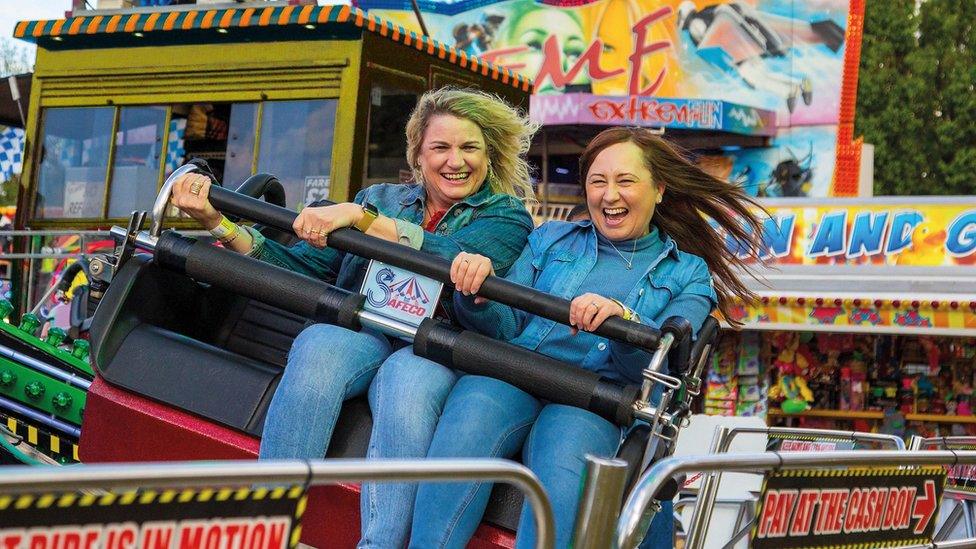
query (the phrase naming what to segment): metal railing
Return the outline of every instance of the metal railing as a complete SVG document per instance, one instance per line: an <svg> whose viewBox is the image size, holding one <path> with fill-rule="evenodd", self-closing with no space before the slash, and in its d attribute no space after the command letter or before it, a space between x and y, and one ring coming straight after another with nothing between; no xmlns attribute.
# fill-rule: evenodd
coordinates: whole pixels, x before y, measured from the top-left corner
<svg viewBox="0 0 976 549"><path fill-rule="evenodd" d="M554 548L554 522L551 504L537 477L525 466L511 461L496 459L367 460L334 459L302 461L228 461L206 462L78 465L70 467L40 467L18 466L5 467L0 479L0 493L48 493L57 491L122 489L140 487L162 487L225 486L267 484L331 484L343 482L381 482L426 481L431 482L492 481L512 484L524 493L531 506L537 532L536 548L549 549Z"/></svg>
<svg viewBox="0 0 976 549"><path fill-rule="evenodd" d="M0 254L0 259L9 260L16 260L57 259L76 258L85 255L86 244L96 240L111 240L110 231L106 230L6 230L0 232L0 238L7 237L27 237L29 242L28 246L30 251L18 253L6 253ZM78 251L70 252L57 247L41 246L38 251L34 237L48 238L74 236L79 236Z"/></svg>
<svg viewBox="0 0 976 549"><path fill-rule="evenodd" d="M35 261L51 259L77 259L89 256L86 252L89 243L96 240L111 238L109 230L8 230L0 232L0 237L27 238L27 252L9 253L0 253L0 260L28 260L25 289L15 289L28 295L28 305L26 310L36 312L37 308L48 300L54 291L53 285L33 304L29 303L38 275ZM63 249L44 245L44 239L77 236L79 240L77 244L77 251L67 251Z"/></svg>
<svg viewBox="0 0 976 549"><path fill-rule="evenodd" d="M546 204L538 203L531 207L531 214L536 224L539 225L547 221L554 220L567 220L570 213L577 204L564 204L550 203Z"/></svg>
<svg viewBox="0 0 976 549"><path fill-rule="evenodd" d="M964 537L969 538L976 537L976 495L973 491L960 489L947 485L944 490L944 495L954 501L955 505L939 528L934 538L938 541L946 540L956 529L961 521L963 525ZM909 438L908 449L915 451L933 449L953 450L955 446L976 446L976 436L921 437L916 435Z"/></svg>
<svg viewBox="0 0 976 549"><path fill-rule="evenodd" d="M735 437L742 434L757 434L814 437L865 443L865 442L890 445L896 450L905 450L905 444L902 439L894 435L823 429L809 429L785 427L768 427L764 428L742 427L731 428L720 426L715 429L709 455L727 454ZM716 498L721 480L721 471L704 475L698 498L689 526L686 547L690 549L701 549L704 545ZM734 541L743 535L740 531L735 534Z"/></svg>
<svg viewBox="0 0 976 549"><path fill-rule="evenodd" d="M681 474L691 472L765 472L774 470L830 467L830 468L874 465L897 466L976 464L976 451L938 451L914 452L879 450L873 451L794 452L770 452L735 455L735 460L730 460L727 455L718 455L674 457L660 461L641 477L627 499L618 521L615 540L617 547L626 548L634 547L640 542L639 533L642 517L654 500L654 495L671 479ZM912 546L912 548L937 548L974 547L976 540L968 539Z"/></svg>

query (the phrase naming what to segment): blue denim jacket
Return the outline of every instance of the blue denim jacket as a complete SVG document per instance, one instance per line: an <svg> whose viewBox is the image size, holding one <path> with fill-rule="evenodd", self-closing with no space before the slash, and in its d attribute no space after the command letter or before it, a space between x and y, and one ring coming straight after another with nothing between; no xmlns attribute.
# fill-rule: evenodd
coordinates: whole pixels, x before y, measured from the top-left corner
<svg viewBox="0 0 976 549"><path fill-rule="evenodd" d="M437 225L433 233L425 232L421 226L425 210L426 192L421 184L376 184L360 191L353 201L359 204L373 204L382 215L395 219L399 243L451 260L461 251L484 255L490 257L497 272L507 272L520 253L533 226L532 219L522 202L513 196L493 193L486 183L479 191L452 205ZM351 291L359 291L369 260L327 247L318 249L303 241L289 248L266 238L251 229L254 242L249 255L278 266L332 283Z"/></svg>
<svg viewBox="0 0 976 549"><path fill-rule="evenodd" d="M670 237L665 236L663 251L652 263L639 283L626 295L606 296L616 298L638 313L643 323L656 328L672 315L688 318L696 332L718 302L706 263L700 257L680 251ZM597 232L590 221L576 223L550 222L539 227L529 236L528 244L506 277L511 281L571 300L579 295L579 287L597 262ZM460 324L495 338L505 340L535 351L557 323L495 302L476 307L472 300L455 293L455 311ZM650 353L596 336L593 344L585 356L558 358L579 364L586 369L599 372L616 371L619 378L635 382L640 382L640 372L649 363Z"/></svg>

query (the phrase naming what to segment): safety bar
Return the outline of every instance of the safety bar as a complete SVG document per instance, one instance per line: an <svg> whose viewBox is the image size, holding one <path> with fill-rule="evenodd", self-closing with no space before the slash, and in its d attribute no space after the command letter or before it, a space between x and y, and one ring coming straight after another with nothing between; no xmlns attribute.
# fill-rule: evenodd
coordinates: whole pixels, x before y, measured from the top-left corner
<svg viewBox="0 0 976 549"><path fill-rule="evenodd" d="M469 480L503 482L513 485L524 493L531 506L537 532L537 548L548 549L554 548L554 520L550 501L535 474L523 465L500 459L365 460L331 459L302 461L236 461L86 465L66 467L16 466L5 467L0 479L0 493L50 492L63 490L122 489L137 487L177 487L227 485L280 484L332 484L342 482L377 482L406 481L453 482Z"/></svg>
<svg viewBox="0 0 976 549"><path fill-rule="evenodd" d="M903 439L895 435L854 431L823 429L815 429L784 427L768 427L764 428L746 427L733 427L728 430L727 439L729 444L736 435L752 433L757 434L797 436L807 436L837 439L844 439L854 442L890 444L896 450L905 450L906 446ZM727 444L723 452L728 450Z"/></svg>
<svg viewBox="0 0 976 549"><path fill-rule="evenodd" d="M414 340L414 350L418 355L469 373L495 377L547 400L589 410L613 422L627 426L637 414L658 415L654 408L638 402L639 387L624 385L591 372L515 345L428 319L417 328L362 309L364 297L295 272L168 231L157 240L154 249L154 262L161 267L314 320L353 329L365 326ZM655 353L664 353L667 349L660 349Z"/></svg>
<svg viewBox="0 0 976 549"><path fill-rule="evenodd" d="M865 466L883 464L887 466L976 464L976 451L946 451L910 452L885 450L880 451L792 452L771 452L747 454L735 454L735 460L730 460L728 455L714 455L667 458L654 464L639 480L627 499L617 524L616 542L618 547L635 547L641 540L637 539L642 516L654 500L654 496L667 481L682 473L693 472L762 472L780 469L791 469L819 467ZM958 545L959 541L916 546L921 547L972 547L972 540L966 540L969 545Z"/></svg>
<svg viewBox="0 0 976 549"><path fill-rule="evenodd" d="M954 436L932 437L921 437L914 434L909 440L909 450L924 450L930 447L941 449L949 448L954 445L976 445L976 436Z"/></svg>
<svg viewBox="0 0 976 549"><path fill-rule="evenodd" d="M329 233L328 245L335 249L391 264L450 285L450 261L402 245L366 235L350 228L342 228ZM490 275L483 284L479 292L481 296L563 324L569 324L570 301ZM210 203L221 212L242 217L293 234L293 223L298 214L291 210L250 197L222 187L211 186L209 196ZM654 352L658 348L659 332L653 328L618 317L610 317L593 333ZM197 166L189 164L176 170L167 180L156 199L149 236L159 238L166 206L176 177L198 170Z"/></svg>
<svg viewBox="0 0 976 549"><path fill-rule="evenodd" d="M905 444L902 439L894 435L837 430L782 427L769 427L763 428L718 426L715 430L709 454L727 454L734 438L740 434L771 434L805 436L816 436L850 440L857 442L874 442L892 445L895 450L905 450ZM689 549L699 549L704 547L707 525L711 522L712 514L721 479L721 472L704 475L699 492L698 502L692 514L686 546Z"/></svg>

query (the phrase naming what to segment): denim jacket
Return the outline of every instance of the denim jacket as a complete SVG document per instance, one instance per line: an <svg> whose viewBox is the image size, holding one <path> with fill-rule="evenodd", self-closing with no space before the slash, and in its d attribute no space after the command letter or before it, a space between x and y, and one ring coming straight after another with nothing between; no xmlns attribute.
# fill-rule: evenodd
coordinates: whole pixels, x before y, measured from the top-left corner
<svg viewBox="0 0 976 549"><path fill-rule="evenodd" d="M665 246L640 281L627 295L604 296L616 298L640 315L641 322L655 328L672 315L688 318L696 332L718 302L706 263L700 257L680 251L671 237L663 236ZM550 222L539 227L529 236L528 244L505 279L570 300L578 296L580 286L597 262L597 233L590 221L576 223ZM536 351L557 322L494 302L475 307L472 300L455 293L455 311L461 324L495 338L505 340ZM573 357L570 361L588 369L633 382L640 382L641 370L651 361L649 353L626 344L595 337L595 341L585 356Z"/></svg>
<svg viewBox="0 0 976 549"><path fill-rule="evenodd" d="M426 192L421 184L376 184L361 190L354 199L354 203L374 205L383 216L394 218L400 243L450 260L462 251L484 255L490 257L497 272L507 272L520 253L533 226L532 219L521 201L510 195L493 193L486 183L479 191L452 205L431 233L425 232L421 226L425 210ZM278 266L335 284L350 291L359 291L369 260L327 247L318 249L303 241L291 247L286 247L251 230L254 242L249 255Z"/></svg>

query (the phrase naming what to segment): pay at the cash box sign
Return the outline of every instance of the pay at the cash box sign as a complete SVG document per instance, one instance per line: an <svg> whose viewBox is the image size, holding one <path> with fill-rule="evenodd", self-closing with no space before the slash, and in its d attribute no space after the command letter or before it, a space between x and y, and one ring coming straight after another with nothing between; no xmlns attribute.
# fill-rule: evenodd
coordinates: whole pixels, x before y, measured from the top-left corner
<svg viewBox="0 0 976 549"><path fill-rule="evenodd" d="M918 485L861 487L853 488L824 488L766 490L764 496L761 513L753 539L783 538L878 532L899 532L904 535L921 535L925 533L938 506L935 480L925 480L920 491Z"/></svg>

